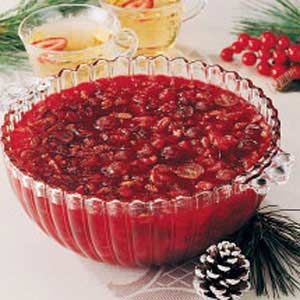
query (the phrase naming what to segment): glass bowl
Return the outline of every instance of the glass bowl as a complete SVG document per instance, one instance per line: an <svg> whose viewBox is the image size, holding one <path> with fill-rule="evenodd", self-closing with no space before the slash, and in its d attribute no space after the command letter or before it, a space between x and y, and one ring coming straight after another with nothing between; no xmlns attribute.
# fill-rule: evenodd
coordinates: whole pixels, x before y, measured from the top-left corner
<svg viewBox="0 0 300 300"><path fill-rule="evenodd" d="M292 161L291 156L280 149L280 124L277 111L270 100L264 94L262 90L254 86L251 81L241 78L237 73L225 71L218 65L211 66L199 61L189 62L183 58L169 59L163 56L151 58L142 57L130 58L120 57L114 60L99 60L92 64L79 65L75 70L67 69L62 70L59 75L37 83L28 89L18 89L6 96L6 100L11 101L2 126L2 148L6 167L12 187L26 212L42 230L61 244L84 256L98 261L130 266L158 265L170 262L180 261L195 256L208 246L226 235L234 232L252 216L266 195L272 183L279 184L287 181ZM117 199L108 202L98 198L69 193L36 180L21 171L7 155L5 145L8 138L8 134L26 111L30 110L33 104L43 100L46 96L87 80L92 81L102 77L133 74L159 74L174 75L192 79L196 79L219 86L241 96L256 107L259 112L264 116L272 131L272 139L269 149L252 169L234 179L230 184L217 186L212 190L199 193L191 197L177 197L171 200L159 199L146 203L143 199L124 202ZM80 76L83 72L87 77Z"/></svg>

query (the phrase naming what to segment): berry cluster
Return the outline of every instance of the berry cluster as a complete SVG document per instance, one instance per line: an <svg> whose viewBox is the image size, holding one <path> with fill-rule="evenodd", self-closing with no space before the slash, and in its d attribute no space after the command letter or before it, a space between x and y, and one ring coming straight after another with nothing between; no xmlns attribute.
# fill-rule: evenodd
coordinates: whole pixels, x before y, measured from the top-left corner
<svg viewBox="0 0 300 300"><path fill-rule="evenodd" d="M259 74L266 76L273 76L271 77L276 78L288 71L291 66L297 63L300 63L300 44L292 44L288 36L284 35L276 36L273 32L268 31L261 34L260 38L252 37L246 33L241 33L236 41L229 47L222 50L220 55L223 60L229 62L233 61L235 54L242 54L242 63L247 66L255 66Z"/></svg>

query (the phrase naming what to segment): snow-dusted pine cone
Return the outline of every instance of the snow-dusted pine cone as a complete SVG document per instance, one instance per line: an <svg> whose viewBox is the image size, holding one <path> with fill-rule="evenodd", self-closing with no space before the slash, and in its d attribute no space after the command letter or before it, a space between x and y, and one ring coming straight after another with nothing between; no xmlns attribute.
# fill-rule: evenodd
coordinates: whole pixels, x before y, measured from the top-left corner
<svg viewBox="0 0 300 300"><path fill-rule="evenodd" d="M198 294L202 296L206 300L212 299L223 300L237 300L241 298L242 294L250 288L249 276L250 272L250 262L241 254L241 250L233 243L225 241L215 245L210 246L200 258L200 264L196 266L195 273L194 286Z"/></svg>

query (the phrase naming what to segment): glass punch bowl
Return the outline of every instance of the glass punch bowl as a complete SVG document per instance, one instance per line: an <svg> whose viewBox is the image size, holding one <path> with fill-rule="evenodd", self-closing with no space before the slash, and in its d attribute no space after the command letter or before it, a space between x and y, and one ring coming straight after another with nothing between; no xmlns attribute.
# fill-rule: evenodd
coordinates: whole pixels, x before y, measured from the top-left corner
<svg viewBox="0 0 300 300"><path fill-rule="evenodd" d="M158 265L182 260L195 256L208 246L225 236L234 232L252 216L266 195L271 185L286 182L292 162L291 156L280 149L280 123L277 112L272 103L264 94L262 90L254 86L251 81L241 78L237 73L224 71L219 65L210 66L200 61L189 62L183 58L169 59L163 56L152 58L139 57L132 59L120 57L112 61L100 60L91 65L80 65L74 70L64 70L57 76L34 84L31 88L23 89L18 88L18 92L5 95L10 104L5 114L2 129L2 139L12 130L24 112L29 111L34 103L41 101L48 95L76 85L84 81L92 81L102 77L137 74L158 74L173 75L196 79L222 87L242 97L255 106L264 117L272 130L272 141L268 150L256 165L246 174L240 175L229 184L216 187L212 190L203 192L190 197L178 197L171 200L157 199L151 202L145 202L141 199L123 203L117 199L107 202L97 198L68 193L58 188L54 188L25 174L15 166L6 153L2 144L4 160L11 185L28 216L47 234L63 245L84 256L97 261L130 266Z"/></svg>

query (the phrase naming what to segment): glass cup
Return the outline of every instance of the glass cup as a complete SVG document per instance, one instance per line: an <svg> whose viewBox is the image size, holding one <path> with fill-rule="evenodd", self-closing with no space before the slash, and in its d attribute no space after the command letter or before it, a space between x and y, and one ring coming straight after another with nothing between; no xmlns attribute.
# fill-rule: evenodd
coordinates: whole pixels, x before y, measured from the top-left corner
<svg viewBox="0 0 300 300"><path fill-rule="evenodd" d="M90 63L100 58L111 59L120 56L133 56L137 50L138 42L137 38L134 32L126 28L121 29L120 23L117 17L111 12L99 7L81 4L60 4L62 5L51 6L34 12L24 19L19 27L19 35L24 44L35 73L41 77L58 74L64 68L73 68L82 63Z"/></svg>
<svg viewBox="0 0 300 300"><path fill-rule="evenodd" d="M138 35L139 43L138 54L140 55L153 56L164 53L175 45L178 34L182 23L194 17L203 9L206 4L206 0L154 0L154 8L131 8L118 6L118 3L122 3L122 0L99 0L101 5L111 11L118 16L123 27L131 28Z"/></svg>

